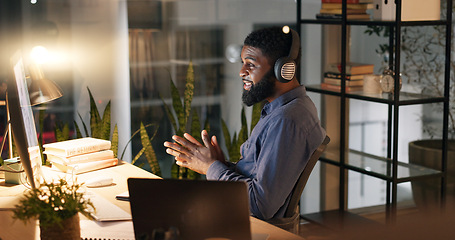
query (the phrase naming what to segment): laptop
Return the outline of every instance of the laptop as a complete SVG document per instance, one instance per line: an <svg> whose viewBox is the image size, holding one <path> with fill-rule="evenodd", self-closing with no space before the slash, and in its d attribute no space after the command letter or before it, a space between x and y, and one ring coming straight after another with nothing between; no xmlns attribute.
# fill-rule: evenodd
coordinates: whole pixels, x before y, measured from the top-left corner
<svg viewBox="0 0 455 240"><path fill-rule="evenodd" d="M173 239L204 240L214 239L251 240L251 234L249 216L249 207L246 182L190 180L160 179L128 178L129 198L135 235L135 239Z"/></svg>

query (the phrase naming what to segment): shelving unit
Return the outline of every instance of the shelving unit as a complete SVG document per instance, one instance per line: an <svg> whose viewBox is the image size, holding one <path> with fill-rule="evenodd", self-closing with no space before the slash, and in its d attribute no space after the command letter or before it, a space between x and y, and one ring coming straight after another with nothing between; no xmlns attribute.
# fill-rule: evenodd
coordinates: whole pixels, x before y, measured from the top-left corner
<svg viewBox="0 0 455 240"><path fill-rule="evenodd" d="M401 21L401 0L396 0L396 17L397 21L347 20L345 12L347 8L346 0L342 1L342 19L302 19L302 0L297 0L297 30L300 31L301 26L305 24L336 25L341 26L341 38L339 42L341 46L341 75L343 80L346 76L347 44L349 39L348 28L355 25L364 26L388 26L390 30L389 35L389 50L391 54L389 66L395 73L400 73L400 56L402 27L409 26L433 26L440 25L446 27L445 65L444 74L444 96L430 96L421 94L402 92L399 87L399 74L395 75L395 89L393 94L368 94L361 92L345 92L345 81L341 81L341 91L337 92L323 89L318 84L306 85L307 91L329 96L335 96L339 98L339 104L338 108L340 113L339 142L338 150L332 151L326 151L319 161L335 166L339 168L339 211L334 210L301 216L308 220L318 222L327 220L327 216L333 216L334 213L338 214L340 221L349 218L352 214L347 211L347 169L356 172L386 181L386 219L393 222L396 217L398 184L411 181L437 178L441 180L441 206L443 206L446 192L448 125L450 74L450 63L452 20L452 1L447 1L447 19L435 21ZM430 103L443 103L443 132L442 171L401 162L398 158L398 144L399 108L408 105L427 104ZM381 157L349 149L346 136L347 123L346 118L348 113L347 104L348 99L353 99L384 104L388 105L387 130L387 157ZM375 168L370 166L381 166Z"/></svg>

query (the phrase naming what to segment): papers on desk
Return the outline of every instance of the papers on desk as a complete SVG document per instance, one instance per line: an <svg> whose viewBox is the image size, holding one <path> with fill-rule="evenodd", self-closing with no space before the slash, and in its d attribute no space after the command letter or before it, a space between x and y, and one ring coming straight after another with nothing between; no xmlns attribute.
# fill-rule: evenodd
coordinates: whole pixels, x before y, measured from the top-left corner
<svg viewBox="0 0 455 240"><path fill-rule="evenodd" d="M4 196L0 197L0 210L10 210L15 208L15 204L16 206L19 202L20 198L17 196Z"/></svg>
<svg viewBox="0 0 455 240"><path fill-rule="evenodd" d="M132 219L131 214L130 214L122 209L116 205L107 200L101 196L93 192L89 191L86 191L88 192L84 195L89 198L93 204L95 208L95 212L92 213L92 216L98 221L111 221L130 220Z"/></svg>
<svg viewBox="0 0 455 240"><path fill-rule="evenodd" d="M134 240L134 230L132 221L126 221L104 222L99 222L88 220L80 220L81 236L82 239L90 239L95 240L99 239L108 240Z"/></svg>

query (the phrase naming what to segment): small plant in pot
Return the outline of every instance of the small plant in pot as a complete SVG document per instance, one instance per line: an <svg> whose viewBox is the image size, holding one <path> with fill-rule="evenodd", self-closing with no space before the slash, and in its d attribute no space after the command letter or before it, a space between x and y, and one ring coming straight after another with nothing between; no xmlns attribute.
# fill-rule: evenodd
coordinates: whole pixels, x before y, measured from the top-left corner
<svg viewBox="0 0 455 240"><path fill-rule="evenodd" d="M60 179L56 182L45 182L38 187L26 191L23 197L13 211L13 217L22 221L25 223L31 220L39 219L40 231L40 236L42 240L46 239L51 240L55 239L64 240L81 239L80 234L79 213L91 219L90 212L95 208L89 199L84 197L83 193L79 191L81 184L69 184L65 179Z"/></svg>

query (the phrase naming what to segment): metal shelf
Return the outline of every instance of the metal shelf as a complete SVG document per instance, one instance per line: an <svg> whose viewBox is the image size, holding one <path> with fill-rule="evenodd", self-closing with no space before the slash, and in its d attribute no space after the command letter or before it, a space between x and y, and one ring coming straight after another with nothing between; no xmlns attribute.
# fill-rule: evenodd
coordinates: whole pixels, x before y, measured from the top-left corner
<svg viewBox="0 0 455 240"><path fill-rule="evenodd" d="M377 26L395 26L397 22L393 21L388 21L368 20L347 20L345 25L354 25ZM403 21L401 22L401 26L429 26L446 25L448 21L444 20L439 20L435 21ZM342 20L341 18L339 19L302 19L298 22L301 24L321 24L338 25L342 26Z"/></svg>
<svg viewBox="0 0 455 240"><path fill-rule="evenodd" d="M389 26L389 51L392 55L388 66L396 72L400 72L401 36L403 27L412 26L445 26L446 32L445 47L446 45L445 55L446 63L444 69L440 70L444 72L444 96L431 96L420 94L403 92L399 91L399 75L395 75L395 94L368 94L361 92L333 91L321 88L319 84L306 86L308 91L333 96L339 97L339 109L340 118L330 121L339 121L339 142L334 151L329 145L325 153L319 160L339 167L339 209L333 211L316 213L313 217L318 218L324 222L335 219L335 225L346 221L347 195L347 169L387 181L385 209L387 221L396 218L398 184L404 182L420 179L438 178L441 182L441 205L443 206L446 193L447 177L447 160L448 120L450 88L450 67L452 32L452 1L447 1L446 19L434 21L401 21L401 1L396 1L396 21L356 20L348 20L344 14L341 19L302 19L302 1L298 0L297 5L297 17L296 22L300 31L301 24L339 25L341 29L341 37L339 41L341 47L339 52L342 67L341 74L344 78L346 73L345 67L348 60L347 46L349 42L348 28L353 25L374 26ZM405 163L398 161L398 146L399 106L429 103L443 103L443 126L442 167L441 171ZM349 99L355 99L379 103L388 104L387 137L387 158L375 156L357 151L350 150L347 141L347 126L346 117L348 113L347 104ZM342 5L342 11L345 12L347 8L347 1L343 0Z"/></svg>
<svg viewBox="0 0 455 240"><path fill-rule="evenodd" d="M392 159L373 155L354 150L349 150L345 159L345 168L357 172L388 181L393 181L392 168ZM407 182L413 180L429 178L437 178L442 176L442 172L434 169L408 163L398 162L397 183ZM339 157L339 152L328 149L321 157L320 161L330 164L340 166Z"/></svg>
<svg viewBox="0 0 455 240"><path fill-rule="evenodd" d="M399 101L399 106L408 105L418 104L433 103L441 103L445 101L444 97L433 96L415 93L404 92L400 92ZM394 104L395 99L393 94L387 93L377 94L373 94L365 93L361 91L356 91L358 92L353 92L345 93L345 97L349 98L368 101L373 102L390 104ZM310 85L306 87L307 91L312 92L316 92L324 94L328 94L337 96L341 96L341 91L334 91L323 89L318 85Z"/></svg>

